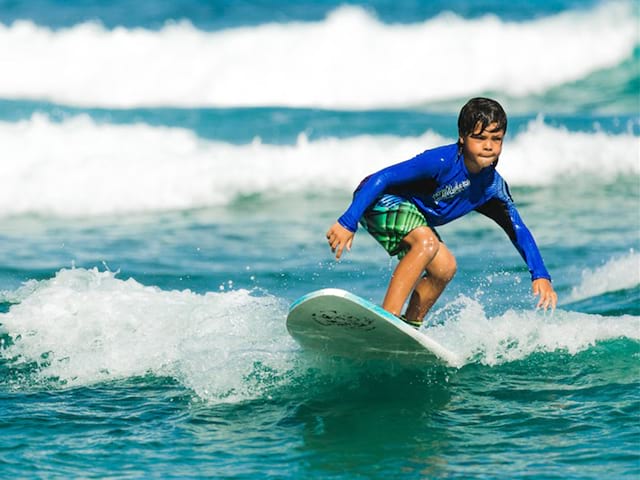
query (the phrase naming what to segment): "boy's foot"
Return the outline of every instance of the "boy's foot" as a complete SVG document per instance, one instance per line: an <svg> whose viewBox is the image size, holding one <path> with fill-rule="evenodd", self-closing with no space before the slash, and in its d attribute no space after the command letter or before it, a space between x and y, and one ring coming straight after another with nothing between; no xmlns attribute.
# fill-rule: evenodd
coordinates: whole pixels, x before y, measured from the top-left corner
<svg viewBox="0 0 640 480"><path fill-rule="evenodd" d="M422 320L411 320L407 319L403 314L399 318L404 322L413 327L417 329L419 329L422 325Z"/></svg>

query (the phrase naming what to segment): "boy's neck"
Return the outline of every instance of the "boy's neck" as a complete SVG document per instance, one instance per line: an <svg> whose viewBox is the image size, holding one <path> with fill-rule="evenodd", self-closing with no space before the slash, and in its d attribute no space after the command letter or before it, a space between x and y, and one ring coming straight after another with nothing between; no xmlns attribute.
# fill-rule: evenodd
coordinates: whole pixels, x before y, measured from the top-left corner
<svg viewBox="0 0 640 480"><path fill-rule="evenodd" d="M463 155L463 159L465 166L465 167L470 174L475 175L479 173L483 170L483 168L471 162Z"/></svg>

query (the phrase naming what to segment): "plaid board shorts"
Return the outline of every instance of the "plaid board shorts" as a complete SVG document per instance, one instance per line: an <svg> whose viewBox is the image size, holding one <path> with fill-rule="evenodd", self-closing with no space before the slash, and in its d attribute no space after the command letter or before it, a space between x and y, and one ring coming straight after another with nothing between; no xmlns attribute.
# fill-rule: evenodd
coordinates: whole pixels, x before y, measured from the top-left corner
<svg viewBox="0 0 640 480"><path fill-rule="evenodd" d="M397 255L400 260L408 251L408 246L402 243L403 238L414 229L421 226L429 226L424 216L413 203L401 197L395 195L385 194L365 212L359 223L383 246L390 256Z"/></svg>

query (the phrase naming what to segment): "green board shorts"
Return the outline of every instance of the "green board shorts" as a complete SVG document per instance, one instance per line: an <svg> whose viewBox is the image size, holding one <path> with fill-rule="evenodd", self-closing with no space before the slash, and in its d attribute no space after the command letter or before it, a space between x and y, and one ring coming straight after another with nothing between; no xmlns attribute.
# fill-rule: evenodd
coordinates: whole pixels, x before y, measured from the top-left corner
<svg viewBox="0 0 640 480"><path fill-rule="evenodd" d="M429 226L425 217L412 202L395 195L385 194L365 212L359 223L384 247L391 257L397 255L399 259L403 258L409 248L402 240L416 227L426 226L431 228L439 239L437 232Z"/></svg>

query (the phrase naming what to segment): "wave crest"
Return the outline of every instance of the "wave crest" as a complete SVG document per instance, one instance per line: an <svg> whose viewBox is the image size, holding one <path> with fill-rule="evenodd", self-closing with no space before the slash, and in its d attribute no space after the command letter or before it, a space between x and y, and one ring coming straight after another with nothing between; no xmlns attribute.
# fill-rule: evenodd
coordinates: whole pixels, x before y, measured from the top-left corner
<svg viewBox="0 0 640 480"><path fill-rule="evenodd" d="M514 96L536 94L585 77L598 70L614 67L629 58L637 44L637 17L630 2L605 2L588 11L573 11L520 23L503 21L492 15L468 20L448 13L416 24L384 24L359 7L340 7L321 22L274 23L212 32L198 30L188 22L170 23L158 31L118 28L109 30L94 22L54 31L23 20L0 28L0 64L11 65L11 70L0 77L0 97L42 99L72 105L115 107L156 106L304 106L340 109L360 109L415 106L428 102L464 97L491 90Z"/></svg>
<svg viewBox="0 0 640 480"><path fill-rule="evenodd" d="M481 304L477 301L461 295L458 299L436 313L435 316L448 316L451 309L457 313L447 318L444 324L429 328L427 333L446 347L454 351L468 363L480 363L492 366L523 359L535 353L548 353L560 351L574 355L591 347L599 342L621 338L640 341L640 317L628 315L613 318L597 315L559 310L545 316L542 312L510 310L493 318L487 317Z"/></svg>
<svg viewBox="0 0 640 480"><path fill-rule="evenodd" d="M633 288L640 285L640 253L631 250L628 254L611 259L604 264L594 269L585 269L582 273L582 279L580 284L572 289L569 301L577 301L611 292Z"/></svg>
<svg viewBox="0 0 640 480"><path fill-rule="evenodd" d="M5 215L43 214L65 217L107 215L129 212L150 212L202 208L228 204L241 196L271 194L322 192L339 190L350 193L363 177L383 167L412 157L423 150L454 141L429 131L418 137L381 136L363 135L344 139L328 138L311 142L301 133L295 145L270 145L255 139L251 144L239 145L201 139L189 130L140 124L126 125L101 124L84 115L70 118L59 124L45 116L36 114L31 119L15 123L0 123L0 175L5 182L0 194L0 210ZM631 134L617 134L573 132L549 126L540 119L533 122L505 146L499 169L511 185L549 185L570 177L580 181L609 182L622 175L640 175L640 166L630 152L637 150L637 137Z"/></svg>
<svg viewBox="0 0 640 480"><path fill-rule="evenodd" d="M67 386L84 385L151 374L173 377L203 398L225 402L249 399L260 394L261 386L255 384L257 368L276 371L283 375L290 369L293 342L284 331L285 304L279 299L269 296L258 297L245 290L199 294L189 291L165 291L156 287L144 286L133 279L121 280L112 272L80 269L61 269L52 279L30 282L15 292L2 292L1 299L16 302L7 313L0 314L0 324L13 341L0 350L0 356L13 366L32 363L38 366L34 374L41 381L53 380Z"/></svg>

